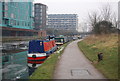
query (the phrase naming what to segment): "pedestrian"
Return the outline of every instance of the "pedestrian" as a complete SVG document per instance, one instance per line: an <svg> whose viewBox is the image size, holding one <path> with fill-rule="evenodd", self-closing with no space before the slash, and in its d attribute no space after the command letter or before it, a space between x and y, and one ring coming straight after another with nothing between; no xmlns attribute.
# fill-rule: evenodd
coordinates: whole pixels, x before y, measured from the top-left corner
<svg viewBox="0 0 120 81"><path fill-rule="evenodd" d="M103 53L98 53L98 61L99 63L102 59L103 61Z"/></svg>

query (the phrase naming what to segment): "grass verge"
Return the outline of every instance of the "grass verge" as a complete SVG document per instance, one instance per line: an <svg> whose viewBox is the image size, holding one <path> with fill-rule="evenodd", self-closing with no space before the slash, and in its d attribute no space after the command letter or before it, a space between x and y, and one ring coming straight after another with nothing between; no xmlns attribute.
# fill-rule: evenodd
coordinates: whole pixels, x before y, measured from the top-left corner
<svg viewBox="0 0 120 81"><path fill-rule="evenodd" d="M118 79L118 35L114 34L110 34L112 35L106 35L94 36L90 36L83 40L84 41L78 42L78 45L81 50L85 55L92 63L97 69L103 73L106 78L111 79ZM102 61L98 62L97 63L98 58L97 60L97 55L99 52L103 52L103 57L104 57Z"/></svg>
<svg viewBox="0 0 120 81"><path fill-rule="evenodd" d="M34 73L30 76L30 79L52 79L53 78L53 74L55 69L56 64L59 58L59 55L60 57L63 52L65 48L69 43L69 42L61 46L58 50L60 50L63 46L64 48L64 49L58 53L51 54L48 58L41 66L36 69Z"/></svg>

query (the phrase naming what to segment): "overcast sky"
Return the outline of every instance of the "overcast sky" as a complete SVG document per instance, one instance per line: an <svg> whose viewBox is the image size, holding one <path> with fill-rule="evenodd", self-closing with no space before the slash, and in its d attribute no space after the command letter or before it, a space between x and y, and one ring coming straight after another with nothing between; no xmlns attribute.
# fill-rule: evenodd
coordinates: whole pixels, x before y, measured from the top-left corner
<svg viewBox="0 0 120 81"><path fill-rule="evenodd" d="M79 23L86 21L86 20L88 17L88 12L91 12L89 13L96 11L97 11L104 6L108 4L110 4L112 9L113 9L112 11L117 13L118 7L117 9L118 4L117 4L119 0L34 0L35 3L40 3L44 4L48 6L48 10L47 13L50 14L78 14L79 18Z"/></svg>
<svg viewBox="0 0 120 81"><path fill-rule="evenodd" d="M56 14L56 13L60 14L64 13L62 14L78 14L79 18L79 22L82 21L84 21L84 18L85 20L88 14L88 12L92 12L97 10L101 8L101 7L105 5L110 4L113 10L114 13L114 10L117 14L117 2L120 0L34 0L36 4L37 3L42 3L47 5L48 7L48 14Z"/></svg>

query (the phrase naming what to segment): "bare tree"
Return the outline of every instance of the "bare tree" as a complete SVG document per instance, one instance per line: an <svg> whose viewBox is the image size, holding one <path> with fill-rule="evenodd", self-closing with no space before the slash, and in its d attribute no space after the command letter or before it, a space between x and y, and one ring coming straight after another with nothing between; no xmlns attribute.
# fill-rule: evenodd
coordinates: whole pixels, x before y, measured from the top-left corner
<svg viewBox="0 0 120 81"><path fill-rule="evenodd" d="M112 22L114 27L117 28L118 28L118 19L116 14L115 12L112 16Z"/></svg>
<svg viewBox="0 0 120 81"><path fill-rule="evenodd" d="M88 13L89 21L89 23L92 28L92 30L94 33L97 32L98 28L95 27L96 24L101 20L101 16L96 12L92 12L94 13L89 14L91 13Z"/></svg>
<svg viewBox="0 0 120 81"><path fill-rule="evenodd" d="M102 20L107 21L111 21L112 19L112 10L110 5L108 3L106 6L105 4L102 8L101 10L100 8L101 16Z"/></svg>
<svg viewBox="0 0 120 81"><path fill-rule="evenodd" d="M111 8L112 7L108 4L104 6L100 9L98 10L100 10L100 14L98 13L99 11L94 12L90 14L91 13L88 14L89 20L89 22L92 27L92 29L93 33L98 34L102 34L103 33L108 34L106 33L111 33L113 29L116 29L114 28L113 27L114 24L114 27L117 27L118 24L116 14L115 16L115 12L114 15Z"/></svg>
<svg viewBox="0 0 120 81"><path fill-rule="evenodd" d="M106 28L107 30L106 31L108 31L109 30L109 32L115 32L117 30L117 27L118 27L118 21L117 21L117 16L115 12L113 12L113 10L112 10L111 6L108 4L107 5L103 6L103 8L101 9L101 14L102 16L101 17L102 17L102 21L107 21L108 22L108 24L110 24L111 23L111 25L106 25ZM107 27L108 26L108 27ZM108 29L107 28L108 28Z"/></svg>

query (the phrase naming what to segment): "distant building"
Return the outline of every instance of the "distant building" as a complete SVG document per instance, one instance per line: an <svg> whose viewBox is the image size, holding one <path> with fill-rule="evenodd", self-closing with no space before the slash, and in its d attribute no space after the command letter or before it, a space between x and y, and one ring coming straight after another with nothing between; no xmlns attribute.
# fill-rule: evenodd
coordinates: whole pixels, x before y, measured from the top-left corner
<svg viewBox="0 0 120 81"><path fill-rule="evenodd" d="M34 6L34 21L35 21L34 25L36 30L43 30L46 26L46 16L47 12L46 14L47 8L47 6L43 4L39 3L35 3Z"/></svg>
<svg viewBox="0 0 120 81"><path fill-rule="evenodd" d="M38 32L38 36L42 37L46 37L47 35L45 30L41 30L39 31Z"/></svg>
<svg viewBox="0 0 120 81"><path fill-rule="evenodd" d="M26 0L30 2L14 2L14 0L10 0L10 2L0 2L0 19L1 17L0 22L0 27L2 27L2 32L3 36L23 36L28 35L30 36L36 33L37 35L37 32L33 30L34 26L33 28L33 16L32 12L33 4L31 0Z"/></svg>
<svg viewBox="0 0 120 81"><path fill-rule="evenodd" d="M2 2L0 0L0 26L2 26L2 14L3 16L2 11Z"/></svg>
<svg viewBox="0 0 120 81"><path fill-rule="evenodd" d="M52 28L60 30L77 30L78 26L78 18L77 14L49 14L48 17L48 28Z"/></svg>

